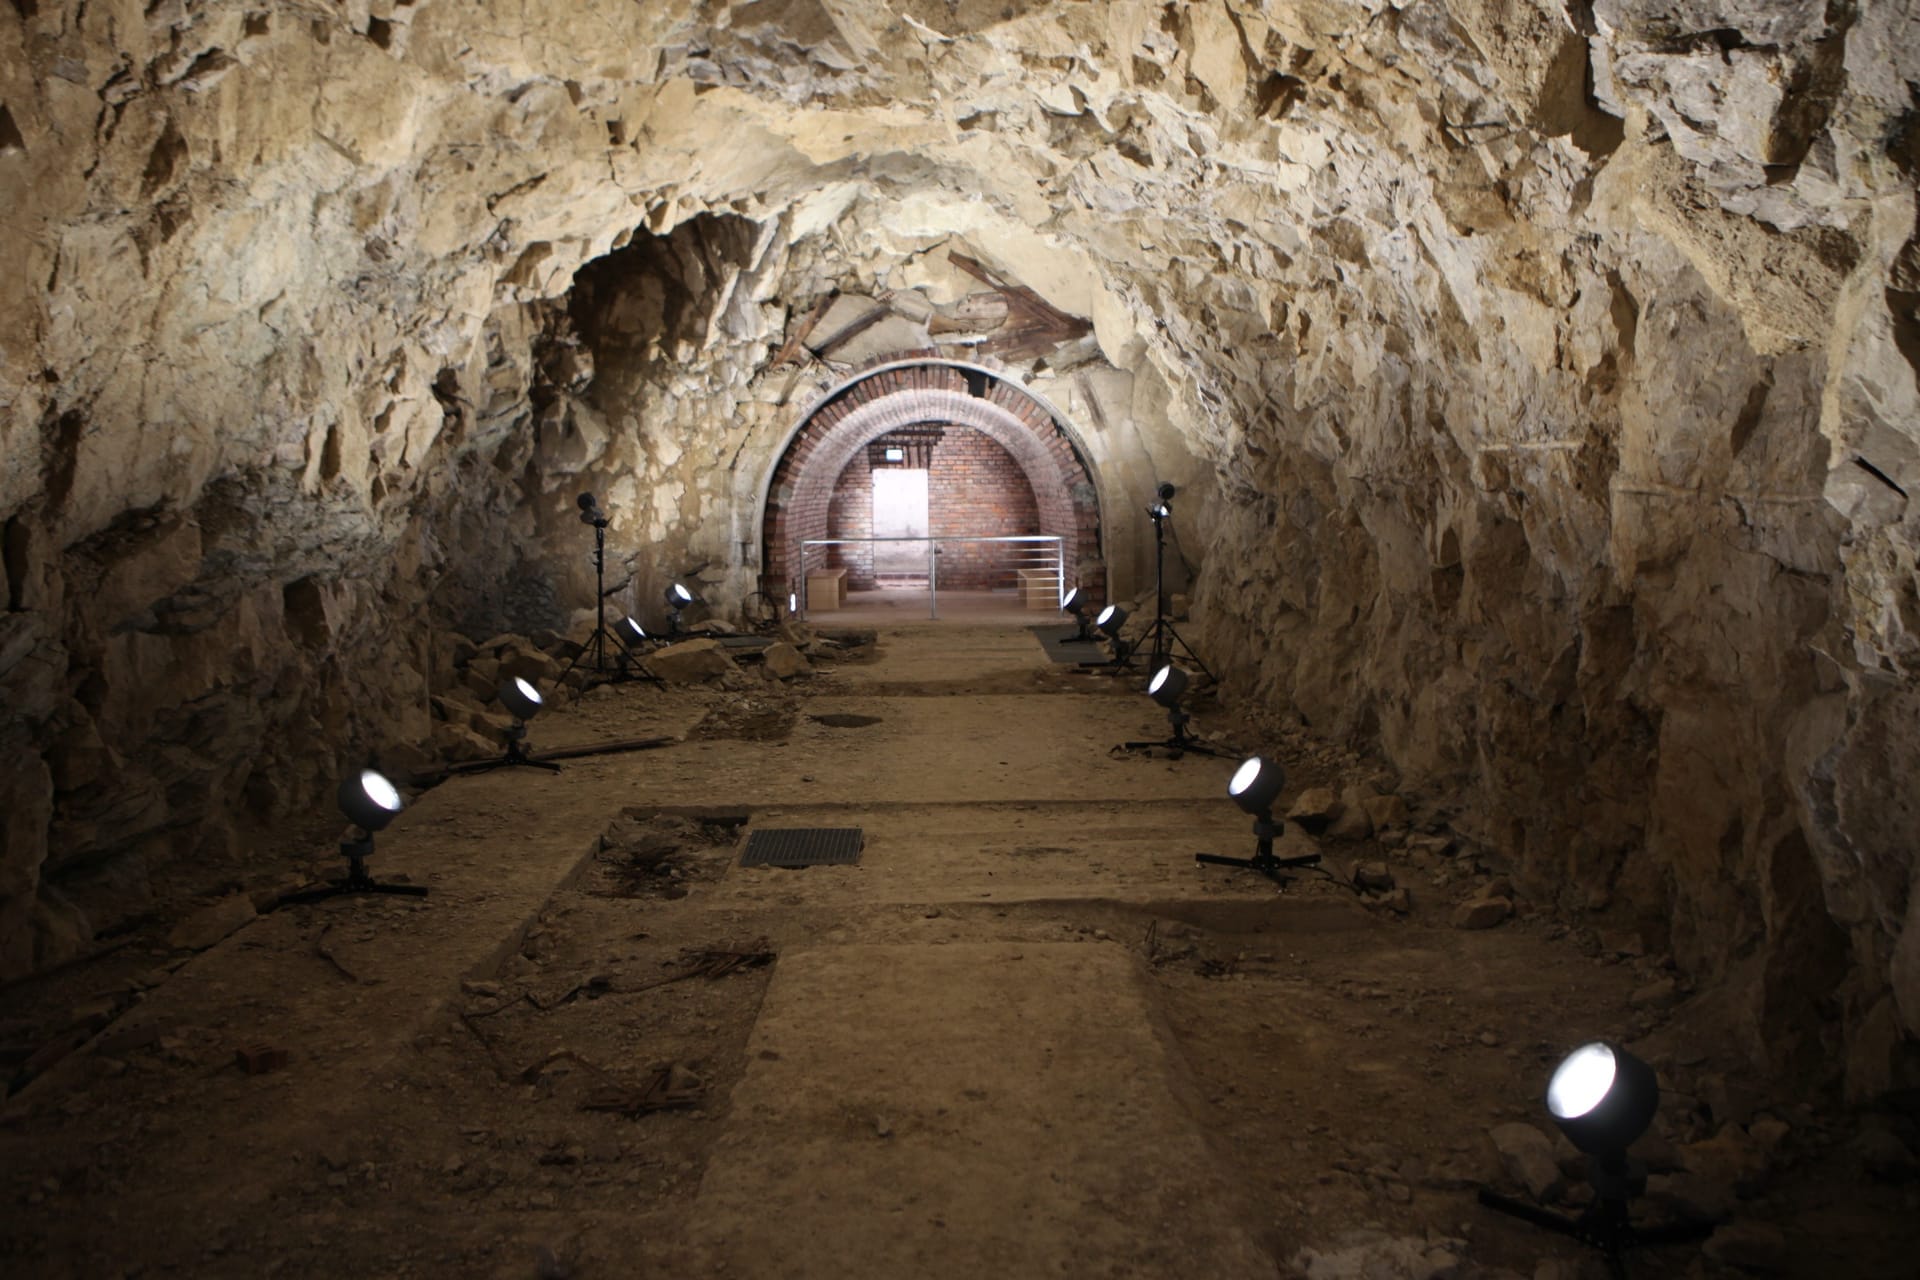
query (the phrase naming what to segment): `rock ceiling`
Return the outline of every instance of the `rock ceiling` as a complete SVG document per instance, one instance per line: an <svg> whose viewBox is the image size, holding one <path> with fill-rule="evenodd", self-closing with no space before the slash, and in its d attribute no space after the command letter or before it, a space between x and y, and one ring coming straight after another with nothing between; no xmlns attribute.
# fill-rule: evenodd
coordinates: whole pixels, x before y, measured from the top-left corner
<svg viewBox="0 0 1920 1280"><path fill-rule="evenodd" d="M1311 2L404 0L14 4L0 8L0 236L13 281L0 300L0 518L6 528L0 651L9 775L1 784L0 971L58 959L158 861L236 839L230 815L306 804L352 751L424 734L430 623L563 623L580 588L568 508L582 484L607 490L635 577L697 571L723 600L754 589L763 488L804 403L896 327L995 360L1076 421L1107 493L1105 573L1119 593L1137 589L1144 551L1132 496L1164 477L1222 499L1193 504L1187 551L1205 643L1242 696L1378 748L1441 815L1507 855L1544 894L1628 916L1696 973L1747 992L1756 1048L1815 1057L1840 1026L1856 1091L1887 1088L1920 1021L1920 894L1913 893L1920 615L1915 574L1920 271L1914 191L1920 35L1914 0L1463 0ZM509 579L456 553L473 545L517 548Z"/></svg>

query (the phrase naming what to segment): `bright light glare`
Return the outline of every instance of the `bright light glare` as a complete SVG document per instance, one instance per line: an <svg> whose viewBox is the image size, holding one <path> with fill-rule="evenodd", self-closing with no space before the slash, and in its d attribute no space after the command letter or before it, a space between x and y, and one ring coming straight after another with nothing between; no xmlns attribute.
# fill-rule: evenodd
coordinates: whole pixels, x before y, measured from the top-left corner
<svg viewBox="0 0 1920 1280"><path fill-rule="evenodd" d="M1264 762L1259 756L1248 758L1238 769L1229 784L1229 795L1234 796L1242 795L1249 789L1264 767Z"/></svg>
<svg viewBox="0 0 1920 1280"><path fill-rule="evenodd" d="M671 598L682 604L692 603L693 596L689 589L679 583L674 583L670 589Z"/></svg>
<svg viewBox="0 0 1920 1280"><path fill-rule="evenodd" d="M1173 667L1167 665L1159 669L1151 679L1147 691L1149 695L1159 692L1170 676Z"/></svg>
<svg viewBox="0 0 1920 1280"><path fill-rule="evenodd" d="M1096 624L1103 626L1107 624L1113 616L1117 607L1114 605L1108 605L1096 616Z"/></svg>
<svg viewBox="0 0 1920 1280"><path fill-rule="evenodd" d="M788 610L790 614L798 612L798 598L797 593L789 593Z"/></svg>
<svg viewBox="0 0 1920 1280"><path fill-rule="evenodd" d="M1547 1098L1548 1108L1558 1119L1571 1120L1586 1115L1604 1099L1613 1086L1616 1070L1615 1055L1606 1045L1595 1042L1576 1049L1557 1068L1550 1082Z"/></svg>
<svg viewBox="0 0 1920 1280"><path fill-rule="evenodd" d="M1062 609L1070 611L1078 600L1080 593L1080 589L1076 587L1068 591L1061 604Z"/></svg>
<svg viewBox="0 0 1920 1280"><path fill-rule="evenodd" d="M520 677L515 677L513 682L516 688L521 695L536 706L543 704L543 699L535 687L525 679Z"/></svg>
<svg viewBox="0 0 1920 1280"><path fill-rule="evenodd" d="M365 796L382 809L395 813L399 812L402 806L401 798L397 790L389 780L382 775L372 770L362 770L360 774L360 784Z"/></svg>

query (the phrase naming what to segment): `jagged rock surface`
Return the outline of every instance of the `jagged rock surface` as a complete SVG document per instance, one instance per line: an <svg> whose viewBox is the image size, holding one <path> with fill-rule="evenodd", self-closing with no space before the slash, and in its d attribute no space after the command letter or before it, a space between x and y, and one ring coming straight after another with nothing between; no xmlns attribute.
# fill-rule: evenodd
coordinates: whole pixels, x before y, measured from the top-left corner
<svg viewBox="0 0 1920 1280"><path fill-rule="evenodd" d="M618 519L608 569L639 610L682 574L720 606L754 590L762 488L803 406L837 376L831 359L771 363L829 291L883 300L913 335L974 337L997 321L955 251L1026 287L1089 334L1006 357L1082 427L1105 489L1108 564L1127 593L1152 561L1132 499L1162 478L1222 500L1182 503L1197 636L1229 689L1379 749L1461 831L1515 863L1531 897L1624 914L1695 976L1747 993L1755 1052L1814 1075L1843 1027L1856 1092L1888 1088L1920 1025L1920 904L1912 839L1920 761L1920 453L1915 4L1668 0L1226 3L643 4L598 0L511 7L363 0L323 8L164 3L0 7L0 240L17 282L0 300L0 751L0 974L58 960L139 898L148 866L243 840L234 816L313 804L345 759L435 734L435 702L466 660L451 635L571 627L593 588L573 495L595 489Z"/></svg>

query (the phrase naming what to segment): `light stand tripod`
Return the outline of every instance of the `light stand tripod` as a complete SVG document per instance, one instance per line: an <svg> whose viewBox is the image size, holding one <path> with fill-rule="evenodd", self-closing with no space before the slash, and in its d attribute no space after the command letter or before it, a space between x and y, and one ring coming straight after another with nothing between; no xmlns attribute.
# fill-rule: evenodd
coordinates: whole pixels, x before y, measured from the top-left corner
<svg viewBox="0 0 1920 1280"><path fill-rule="evenodd" d="M506 747L504 755L498 759L455 765L448 770L448 774L463 774L483 772L498 768L518 766L541 769L557 773L561 771L561 765L547 760L532 758L524 748L528 732L527 720L517 717L512 726L505 731Z"/></svg>
<svg viewBox="0 0 1920 1280"><path fill-rule="evenodd" d="M1150 654L1149 669L1156 671L1170 661L1177 645L1202 673L1212 678L1213 674L1200 657L1175 630L1170 619L1164 574L1165 526L1171 516L1169 503L1177 491L1171 483L1164 482L1158 486L1155 502L1146 509L1153 522L1155 539L1156 607L1155 620L1140 641L1148 645Z"/></svg>
<svg viewBox="0 0 1920 1280"><path fill-rule="evenodd" d="M1251 870L1267 877L1283 888L1292 878L1283 874L1286 870L1315 866L1322 860L1318 853L1279 859L1273 852L1273 843L1281 828L1269 810L1256 815L1253 830L1257 838L1257 848L1254 857L1242 858L1198 852L1194 857L1198 864L1220 865Z"/></svg>
<svg viewBox="0 0 1920 1280"><path fill-rule="evenodd" d="M596 574L596 627L586 643L568 664L560 678L562 683L581 660L592 654L592 680L615 682L641 678L661 683L658 677L635 664L630 668L628 651L617 642L607 629L605 603L608 596L621 589L618 585L610 592L604 585L605 552L605 535L609 520L592 493L582 493L577 499L581 521L593 527L595 540L594 563ZM614 666L609 667L608 651L610 644L615 654Z"/></svg>
<svg viewBox="0 0 1920 1280"><path fill-rule="evenodd" d="M1577 1216L1558 1213L1480 1187L1477 1200L1484 1206L1586 1244L1602 1252L1611 1275L1618 1280L1627 1278L1625 1252L1636 1247L1688 1242L1705 1238L1713 1231L1715 1223L1695 1218L1644 1227L1633 1226L1628 1213L1628 1201L1645 1190L1646 1170L1620 1152L1589 1156L1589 1177L1596 1199Z"/></svg>
<svg viewBox="0 0 1920 1280"><path fill-rule="evenodd" d="M430 891L424 886L381 883L374 880L366 869L365 860L373 854L373 833L362 828L352 828L340 845L340 852L350 860L347 877L316 888L285 894L276 901L275 906L322 901L333 897L363 894L385 894L411 896L426 896ZM360 832L357 837L351 834L352 830Z"/></svg>
<svg viewBox="0 0 1920 1280"><path fill-rule="evenodd" d="M1175 760L1189 753L1225 758L1226 753L1204 745L1186 730L1191 718L1183 705L1183 698L1192 678L1182 669L1168 662L1158 669L1149 682L1146 692L1151 699L1167 710L1171 733L1167 739L1159 741L1138 741L1122 743L1114 751L1146 750L1158 747L1167 749Z"/></svg>
<svg viewBox="0 0 1920 1280"><path fill-rule="evenodd" d="M1175 706L1167 709L1171 732L1167 739L1155 741L1131 741L1120 744L1115 750L1129 751L1162 748L1167 749L1173 759L1180 759L1184 754L1189 753L1219 758L1231 758L1229 754L1204 744L1186 730L1192 716L1182 708ZM1206 861L1214 855L1195 855Z"/></svg>

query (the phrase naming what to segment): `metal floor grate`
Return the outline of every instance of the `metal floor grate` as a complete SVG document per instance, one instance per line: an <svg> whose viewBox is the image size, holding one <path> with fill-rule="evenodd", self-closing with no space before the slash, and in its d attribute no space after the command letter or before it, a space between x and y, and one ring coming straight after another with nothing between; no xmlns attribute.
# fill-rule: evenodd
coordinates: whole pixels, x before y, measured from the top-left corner
<svg viewBox="0 0 1920 1280"><path fill-rule="evenodd" d="M791 829L756 829L751 832L740 862L742 866L802 867L816 865L840 865L858 863L862 849L863 831L859 828L795 828Z"/></svg>

